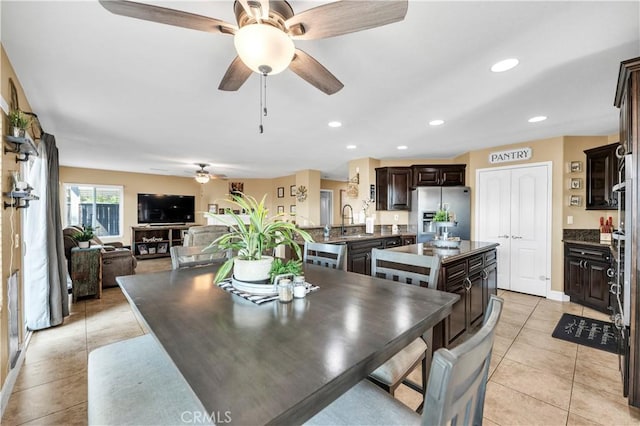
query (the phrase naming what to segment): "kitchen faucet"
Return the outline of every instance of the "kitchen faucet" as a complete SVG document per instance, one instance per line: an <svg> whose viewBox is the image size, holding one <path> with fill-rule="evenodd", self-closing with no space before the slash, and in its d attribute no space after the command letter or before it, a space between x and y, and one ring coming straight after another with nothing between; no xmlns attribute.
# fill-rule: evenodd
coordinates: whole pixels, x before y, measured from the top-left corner
<svg viewBox="0 0 640 426"><path fill-rule="evenodd" d="M351 224L353 225L353 209L351 205L349 204L345 204L342 209L342 213L341 218L342 219L341 226L341 235L345 235L346 231L344 225L345 214L345 210L348 206L351 212L350 219Z"/></svg>

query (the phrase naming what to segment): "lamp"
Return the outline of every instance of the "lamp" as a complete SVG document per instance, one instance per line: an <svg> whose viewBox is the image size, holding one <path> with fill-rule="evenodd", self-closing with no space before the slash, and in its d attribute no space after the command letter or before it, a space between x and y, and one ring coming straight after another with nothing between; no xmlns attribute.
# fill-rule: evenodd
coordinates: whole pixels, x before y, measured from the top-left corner
<svg viewBox="0 0 640 426"><path fill-rule="evenodd" d="M238 54L245 65L255 72L260 74L271 75L279 73L286 69L293 59L295 48L294 44L290 37L283 31L273 26L265 24L253 24L244 26L237 31L234 37L234 44Z"/></svg>
<svg viewBox="0 0 640 426"><path fill-rule="evenodd" d="M210 179L210 177L208 173L199 171L197 172L196 173L195 180L199 183L203 184L207 183Z"/></svg>

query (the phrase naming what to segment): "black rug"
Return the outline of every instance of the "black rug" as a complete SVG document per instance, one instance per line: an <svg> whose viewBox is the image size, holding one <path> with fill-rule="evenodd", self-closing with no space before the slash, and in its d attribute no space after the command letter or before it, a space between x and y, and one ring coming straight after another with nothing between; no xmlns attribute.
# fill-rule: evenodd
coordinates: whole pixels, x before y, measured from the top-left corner
<svg viewBox="0 0 640 426"><path fill-rule="evenodd" d="M598 349L613 353L618 353L617 331L612 322L606 322L584 317L565 313L561 318L558 323L552 334L553 337Z"/></svg>

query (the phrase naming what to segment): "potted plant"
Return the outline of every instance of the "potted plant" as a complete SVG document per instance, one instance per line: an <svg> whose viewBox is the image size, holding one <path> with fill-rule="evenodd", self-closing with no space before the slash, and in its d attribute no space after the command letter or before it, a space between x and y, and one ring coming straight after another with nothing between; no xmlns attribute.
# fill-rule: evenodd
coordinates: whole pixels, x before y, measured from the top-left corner
<svg viewBox="0 0 640 426"><path fill-rule="evenodd" d="M239 208L238 211L246 211L244 218L248 217L249 224L245 224L241 217L230 209L226 212L230 220L229 227L229 232L219 237L210 244L209 248L214 248L218 250L233 250L236 255L226 261L219 269L214 279L216 283L228 277L232 270L234 278L239 281L246 282L270 284L270 273L273 260L271 253L279 245L289 246L296 254L297 258L301 259L301 252L299 244L295 240L296 236L306 241L314 241L307 232L296 227L293 223L285 221L283 213L272 216L268 216L268 210L265 206L266 194L259 203L254 197L239 193L232 195L230 202Z"/></svg>
<svg viewBox="0 0 640 426"><path fill-rule="evenodd" d="M25 137L25 131L31 121L30 117L26 116L21 110L16 110L9 111L9 122L12 129L12 136L17 137Z"/></svg>
<svg viewBox="0 0 640 426"><path fill-rule="evenodd" d="M87 248L90 246L90 242L95 235L94 230L90 225L85 225L87 226L83 226L81 231L71 236L77 241L80 248Z"/></svg>

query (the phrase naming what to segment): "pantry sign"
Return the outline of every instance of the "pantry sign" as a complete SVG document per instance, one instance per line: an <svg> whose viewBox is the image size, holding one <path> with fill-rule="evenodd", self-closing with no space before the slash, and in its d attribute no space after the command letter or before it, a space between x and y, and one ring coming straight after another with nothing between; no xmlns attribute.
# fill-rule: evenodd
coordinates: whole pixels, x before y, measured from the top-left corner
<svg viewBox="0 0 640 426"><path fill-rule="evenodd" d="M489 163L493 164L517 161L527 160L531 158L532 154L532 149L528 147L524 148L520 148L511 150L489 153Z"/></svg>

